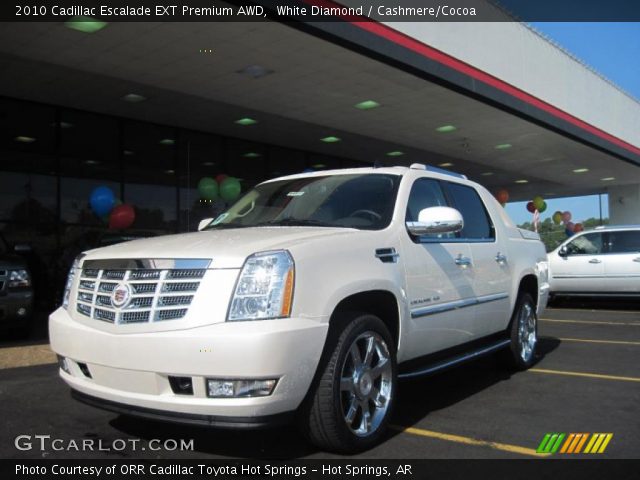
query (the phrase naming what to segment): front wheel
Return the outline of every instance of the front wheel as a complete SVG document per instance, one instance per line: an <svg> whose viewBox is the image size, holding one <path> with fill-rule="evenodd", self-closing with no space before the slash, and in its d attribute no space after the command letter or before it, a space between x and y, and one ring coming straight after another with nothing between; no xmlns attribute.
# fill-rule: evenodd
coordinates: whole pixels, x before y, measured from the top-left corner
<svg viewBox="0 0 640 480"><path fill-rule="evenodd" d="M353 314L344 319L342 330L331 347L331 353L323 369L321 377L309 400L309 407L303 417L303 429L312 443L323 449L337 452L350 453L365 450L375 445L384 435L395 398L396 380L396 360L392 337L384 323L377 316L366 314Z"/></svg>
<svg viewBox="0 0 640 480"><path fill-rule="evenodd" d="M536 359L536 352L538 340L537 331L537 320L536 305L531 295L528 293L521 292L518 297L510 325L509 332L511 341L509 350L506 353L507 360L510 366L518 370L524 370L532 366Z"/></svg>

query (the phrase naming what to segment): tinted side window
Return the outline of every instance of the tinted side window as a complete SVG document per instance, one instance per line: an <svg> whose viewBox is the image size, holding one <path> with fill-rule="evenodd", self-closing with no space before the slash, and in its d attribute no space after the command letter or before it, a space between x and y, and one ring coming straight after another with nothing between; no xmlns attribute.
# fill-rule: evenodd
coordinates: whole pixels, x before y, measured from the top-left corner
<svg viewBox="0 0 640 480"><path fill-rule="evenodd" d="M609 249L610 253L636 253L640 252L640 231L619 231L617 232L609 232Z"/></svg>
<svg viewBox="0 0 640 480"><path fill-rule="evenodd" d="M459 236L460 238L475 239L490 239L495 238L494 229L487 211L477 192L471 187L454 183L448 183L448 189L451 195L453 202L455 208L459 210L462 215L464 222L464 227Z"/></svg>
<svg viewBox="0 0 640 480"><path fill-rule="evenodd" d="M440 206L448 206L446 198L439 182L432 179L422 178L416 180L412 187L408 202L406 214L406 221L417 221L419 213L422 209ZM454 238L452 234L434 234L432 235L423 235L424 238Z"/></svg>
<svg viewBox="0 0 640 480"><path fill-rule="evenodd" d="M566 245L569 254L601 254L603 250L602 233L590 233L577 237Z"/></svg>
<svg viewBox="0 0 640 480"><path fill-rule="evenodd" d="M447 202L439 182L436 180L423 178L415 181L412 187L408 202L406 217L406 221L418 221L419 212L423 209L438 206L447 206Z"/></svg>

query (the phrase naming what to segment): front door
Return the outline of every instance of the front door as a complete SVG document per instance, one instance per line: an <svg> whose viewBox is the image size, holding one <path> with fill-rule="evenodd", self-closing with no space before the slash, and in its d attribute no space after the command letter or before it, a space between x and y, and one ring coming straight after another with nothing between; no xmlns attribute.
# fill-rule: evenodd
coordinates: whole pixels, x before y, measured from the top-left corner
<svg viewBox="0 0 640 480"><path fill-rule="evenodd" d="M598 292L603 290L604 274L603 232L590 232L585 234L579 235L566 244L566 256L560 256L556 251L557 258L552 259L552 272L554 291L561 292Z"/></svg>
<svg viewBox="0 0 640 480"><path fill-rule="evenodd" d="M426 235L419 237L413 237L407 232L402 241L402 250L405 257L406 293L411 312L406 339L407 358L423 355L459 344L473 339L473 309L466 308L474 299L471 251L467 243L458 241L451 235ZM440 182L433 179L421 178L414 182L409 198L406 216L406 221L416 221L419 213L422 209L437 206L448 206Z"/></svg>

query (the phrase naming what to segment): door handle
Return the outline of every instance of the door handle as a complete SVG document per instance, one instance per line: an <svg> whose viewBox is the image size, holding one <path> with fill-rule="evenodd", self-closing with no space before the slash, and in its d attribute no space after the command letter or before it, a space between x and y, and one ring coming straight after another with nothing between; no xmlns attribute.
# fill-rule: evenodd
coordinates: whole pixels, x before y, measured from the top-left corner
<svg viewBox="0 0 640 480"><path fill-rule="evenodd" d="M601 260L597 259L592 259L588 261L590 262L588 263L595 264L600 264L601 262Z"/></svg>
<svg viewBox="0 0 640 480"><path fill-rule="evenodd" d="M500 264L503 264L507 262L507 258L506 255L502 254L499 251L495 257L495 261Z"/></svg>
<svg viewBox="0 0 640 480"><path fill-rule="evenodd" d="M457 258L455 260L456 265L460 266L465 267L471 266L471 259L468 257L466 257L461 254L459 254Z"/></svg>
<svg viewBox="0 0 640 480"><path fill-rule="evenodd" d="M633 261L636 262L640 263L640 257L636 257L638 258L634 258Z"/></svg>

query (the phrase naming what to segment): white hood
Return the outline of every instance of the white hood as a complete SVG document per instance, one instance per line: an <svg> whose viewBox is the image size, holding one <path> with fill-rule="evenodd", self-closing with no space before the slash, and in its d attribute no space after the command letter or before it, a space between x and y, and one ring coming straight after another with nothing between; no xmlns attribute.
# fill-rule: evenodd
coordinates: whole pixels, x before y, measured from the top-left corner
<svg viewBox="0 0 640 480"><path fill-rule="evenodd" d="M84 260L107 259L143 259L156 258L171 259L178 258L201 259L213 259L210 268L241 268L246 258L253 253L270 250L290 248L299 243L330 236L359 234L358 230L353 229L314 227L287 227L260 227L214 230L149 238L131 241L89 251Z"/></svg>

